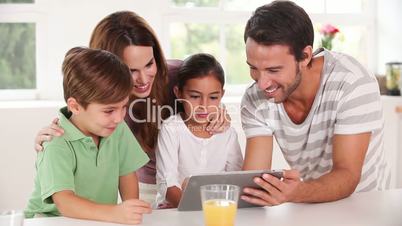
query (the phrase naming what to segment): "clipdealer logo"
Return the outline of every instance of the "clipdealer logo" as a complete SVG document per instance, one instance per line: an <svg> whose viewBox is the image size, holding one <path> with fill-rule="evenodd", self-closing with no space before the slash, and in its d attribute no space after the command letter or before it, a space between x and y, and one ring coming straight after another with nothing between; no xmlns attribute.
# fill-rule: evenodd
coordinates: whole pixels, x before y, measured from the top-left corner
<svg viewBox="0 0 402 226"><path fill-rule="evenodd" d="M162 114L164 111L168 111L170 116L174 115L181 112L184 105L190 114L182 114L182 119L185 123L189 120L193 120L198 123L206 122L194 117L196 112L207 112L208 114L207 119L209 123L214 123L220 121L232 121L232 117L240 114L241 110L234 105L224 106L226 105L221 104L221 106L205 106L199 105L195 106L189 101L185 99L175 99L173 106L167 105L158 105L156 100L151 98L146 98L142 99L137 99L132 101L129 106L128 113L131 120L136 123L157 123L158 129L160 129L160 125L163 123ZM138 118L134 113L134 109L138 109L138 105L141 105L141 107L145 107L146 114L144 118Z"/></svg>

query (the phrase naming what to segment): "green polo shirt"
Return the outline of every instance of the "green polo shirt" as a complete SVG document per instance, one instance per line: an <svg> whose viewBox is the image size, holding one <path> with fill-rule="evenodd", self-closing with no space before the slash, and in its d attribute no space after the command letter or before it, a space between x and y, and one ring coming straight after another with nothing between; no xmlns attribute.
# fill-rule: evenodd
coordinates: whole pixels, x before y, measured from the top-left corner
<svg viewBox="0 0 402 226"><path fill-rule="evenodd" d="M36 214L41 214L47 216L56 216L60 215L51 197L54 193L65 190L72 190L76 195L94 202L104 204L116 204L118 197L119 176L126 175L137 170L150 160L143 151L129 128L125 122L120 123L115 130L110 136L100 139L99 150L92 138L86 136L67 119L72 115L67 112L67 107L60 109L60 125L65 131L61 137L55 137L49 142L44 143L44 151L39 153L36 162L36 168L37 174L35 180L35 188L25 211L26 218L32 217Z"/></svg>

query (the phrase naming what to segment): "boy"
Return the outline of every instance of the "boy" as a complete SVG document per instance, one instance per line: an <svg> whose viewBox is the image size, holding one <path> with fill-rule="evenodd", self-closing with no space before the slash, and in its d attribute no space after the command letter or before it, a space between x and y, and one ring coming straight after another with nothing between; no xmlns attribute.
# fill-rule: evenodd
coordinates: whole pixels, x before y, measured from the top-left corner
<svg viewBox="0 0 402 226"><path fill-rule="evenodd" d="M135 171L142 166L149 160L147 156L141 149L127 125L123 122L130 93L133 87L130 72L126 65L115 56L107 51L76 47L70 50L66 55L63 65L63 81L64 97L68 107L60 108L60 124L66 132L60 137L56 137L44 145L44 152L38 153L36 165L37 175L35 181L35 189L24 213L28 219L36 215L51 216L61 215L69 217L129 224L136 224L141 223L143 213L151 213L150 204L138 199L138 184ZM119 190L123 202L117 205L117 194Z"/></svg>

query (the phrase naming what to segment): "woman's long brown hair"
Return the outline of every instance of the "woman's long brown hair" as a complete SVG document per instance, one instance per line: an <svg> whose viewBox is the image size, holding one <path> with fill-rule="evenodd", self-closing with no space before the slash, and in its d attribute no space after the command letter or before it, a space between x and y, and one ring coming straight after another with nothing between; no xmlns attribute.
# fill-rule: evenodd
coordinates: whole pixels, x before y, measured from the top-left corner
<svg viewBox="0 0 402 226"><path fill-rule="evenodd" d="M152 105L157 106L167 105L169 102L169 97L167 69L166 61L160 45L154 31L142 17L133 12L127 11L121 11L109 15L99 22L92 34L90 42L90 48L96 48L106 50L115 54L123 60L123 52L126 47L131 45L144 46L149 46L153 48L153 53L157 68L157 71L151 91L150 96L143 101L137 102L133 109L129 109L136 119L147 119L147 114L156 115L156 120L141 123L135 122L127 113L126 121L139 142L146 152L154 149L157 140L158 130L158 126L162 119L168 118L169 114L166 110L158 119L157 108L147 109L146 101L151 101ZM131 101L138 100L138 97L131 96Z"/></svg>

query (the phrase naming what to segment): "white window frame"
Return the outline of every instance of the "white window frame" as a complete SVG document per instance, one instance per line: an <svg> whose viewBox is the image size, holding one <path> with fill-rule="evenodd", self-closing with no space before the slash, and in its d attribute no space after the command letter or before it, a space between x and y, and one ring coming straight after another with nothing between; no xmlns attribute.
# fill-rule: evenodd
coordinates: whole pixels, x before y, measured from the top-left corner
<svg viewBox="0 0 402 226"><path fill-rule="evenodd" d="M36 0L31 4L0 4L0 22L27 22L36 24L36 89L22 90L15 89L9 90L0 90L0 100L34 100L49 96L46 92L49 85L54 85L47 82L52 71L47 62L49 58L48 54L49 50L48 44L48 16L51 5L50 0ZM222 3L218 8L186 8L172 7L169 0L158 1L158 16L152 17L163 20L154 28L159 28L158 33L160 40L167 58L170 58L170 51L169 24L179 22L190 22L211 23L220 25L245 23L251 15L252 11L222 11L223 7ZM325 23L329 21L334 24L339 25L359 25L367 28L368 34L363 37L362 45L366 46L368 66L371 71L377 72L378 63L377 62L378 49L377 40L377 23L376 0L364 0L364 6L362 14L310 14L310 16L315 23ZM250 84L236 85L227 84L225 88L226 90L226 97L237 97L242 95L245 89ZM220 48L226 48L222 39Z"/></svg>
<svg viewBox="0 0 402 226"><path fill-rule="evenodd" d="M47 0L34 0L34 3L23 4L19 3L8 3L0 4L0 23L35 23L35 58L36 65L35 78L36 84L34 89L0 89L0 101L7 100L31 100L40 98L40 93L45 87L45 80L44 76L46 73L46 66L45 62L46 50L46 14L45 12Z"/></svg>
<svg viewBox="0 0 402 226"><path fill-rule="evenodd" d="M168 59L171 55L169 31L170 23L184 22L197 23L209 23L217 25L232 24L244 23L244 26L252 14L252 11L224 11L222 1L219 7L203 7L195 8L177 7L171 6L170 0L166 0L161 4L163 15L163 28L161 37L161 41ZM362 46L363 45L367 47L368 55L367 62L369 69L373 72L377 72L377 47L376 42L377 38L376 9L376 0L363 0L363 8L361 14L354 14L350 13L340 14L314 13L308 14L314 23L326 23L329 21L334 24L348 26L355 25L359 25L367 28L368 32L367 37L365 35ZM225 96L230 96L234 97L242 95L245 89L249 84L235 85L227 84L226 89ZM224 49L225 43L221 39L219 48ZM220 62L224 65L226 63ZM320 37L315 37L316 39Z"/></svg>

